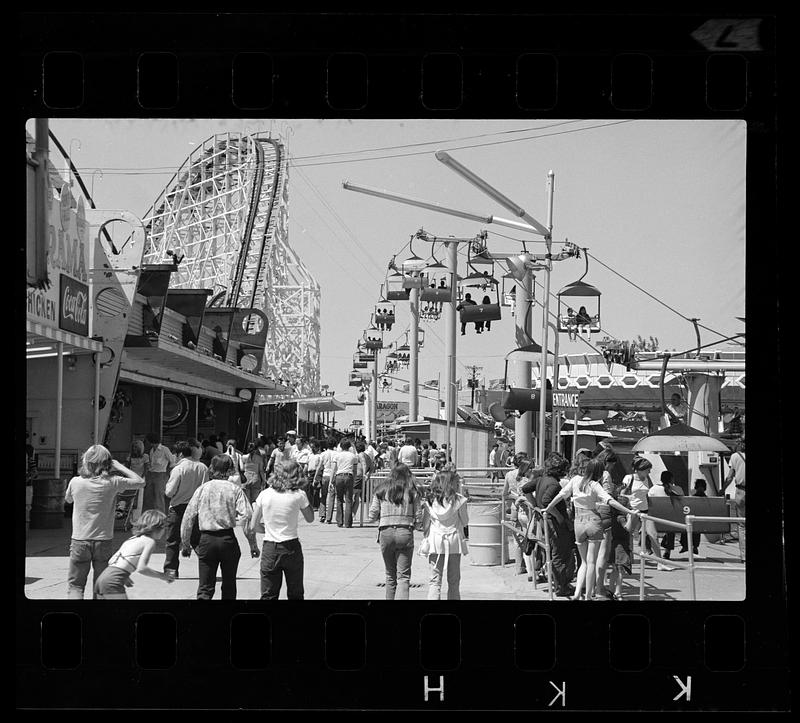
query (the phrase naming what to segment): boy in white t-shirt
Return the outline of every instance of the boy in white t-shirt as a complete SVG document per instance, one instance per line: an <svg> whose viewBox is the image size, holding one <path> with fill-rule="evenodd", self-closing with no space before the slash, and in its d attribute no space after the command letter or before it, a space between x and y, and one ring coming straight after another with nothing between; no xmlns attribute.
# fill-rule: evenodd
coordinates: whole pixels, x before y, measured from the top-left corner
<svg viewBox="0 0 800 723"><path fill-rule="evenodd" d="M298 517L300 512L308 523L314 520L314 511L305 492L299 489L300 473L298 462L290 461L280 467L270 480L270 486L259 494L253 506L253 513L250 523L250 532L254 533L259 522L264 522L264 536L260 566L261 580L261 600L278 599L284 576L286 580L288 599L304 600L303 576L304 562L302 549L298 535Z"/></svg>

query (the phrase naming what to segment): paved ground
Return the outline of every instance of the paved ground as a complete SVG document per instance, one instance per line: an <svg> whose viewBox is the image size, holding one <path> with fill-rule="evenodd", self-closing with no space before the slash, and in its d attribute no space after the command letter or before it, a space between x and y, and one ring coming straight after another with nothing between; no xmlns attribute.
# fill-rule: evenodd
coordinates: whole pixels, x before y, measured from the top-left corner
<svg viewBox="0 0 800 723"><path fill-rule="evenodd" d="M300 534L305 560L305 593L307 599L383 599L385 590L383 565L376 539L377 529L375 525L347 529L315 522L308 524L301 519ZM54 530L29 530L27 535L25 593L31 599L66 599L66 585L70 520L64 518L64 527ZM526 575L515 574L515 564L488 566L472 565L468 556L462 562L461 599L513 599L548 600L547 584L539 584L536 590ZM194 599L197 586L197 558L193 553L190 558L180 558L180 579L172 584L135 574L133 587L127 589L130 599ZM703 600L739 600L745 597L745 572L715 571L696 572L697 598ZM646 600L689 599L689 571L658 572L650 562L646 570ZM237 530L242 552L238 573L238 599L258 599L260 594L259 560L251 558L244 536ZM704 564L711 563L730 568L738 562L738 543L709 544L703 536L700 549ZM416 554L412 566L410 599L425 599L427 595L427 564ZM634 576L625 580L624 597L638 600L638 560L634 567ZM160 570L164 559L162 543L151 559L151 567ZM117 547L129 535L121 531L114 534ZM675 560L687 560L686 555L676 555ZM418 544L420 533L414 533ZM280 597L287 595L284 587ZM559 603L566 599L553 598ZM220 595L218 584L216 598Z"/></svg>

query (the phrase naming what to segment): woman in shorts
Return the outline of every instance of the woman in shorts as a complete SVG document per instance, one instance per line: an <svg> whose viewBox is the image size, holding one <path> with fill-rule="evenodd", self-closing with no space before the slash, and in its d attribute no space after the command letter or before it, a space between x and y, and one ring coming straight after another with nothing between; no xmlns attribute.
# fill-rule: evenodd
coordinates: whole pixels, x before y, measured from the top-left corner
<svg viewBox="0 0 800 723"><path fill-rule="evenodd" d="M547 506L543 512L548 515L552 508L562 500L571 498L575 512L575 537L581 559L581 564L578 572L574 595L571 600L581 600L584 584L586 588L585 600L591 600L594 594L597 553L604 536L600 518L597 512L598 504L604 503L627 515L638 514L617 502L602 487L599 481L602 477L604 469L604 463L595 459L590 461L583 476L574 476L569 483Z"/></svg>

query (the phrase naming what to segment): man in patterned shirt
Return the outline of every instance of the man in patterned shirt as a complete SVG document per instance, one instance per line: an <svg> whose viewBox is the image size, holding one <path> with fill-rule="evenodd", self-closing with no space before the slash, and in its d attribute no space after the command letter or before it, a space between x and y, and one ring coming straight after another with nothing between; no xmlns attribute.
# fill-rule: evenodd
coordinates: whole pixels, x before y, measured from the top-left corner
<svg viewBox="0 0 800 723"><path fill-rule="evenodd" d="M200 532L200 540L196 549L198 557L199 581L197 595L197 600L210 600L214 597L217 570L221 567L222 583L221 596L223 600L236 600L236 575L241 552L234 530L237 523L246 526L252 514L252 508L242 488L231 479L235 473L231 457L224 454L214 457L209 470L211 479L196 490L188 504L181 525L182 556L189 556L192 529L196 518Z"/></svg>

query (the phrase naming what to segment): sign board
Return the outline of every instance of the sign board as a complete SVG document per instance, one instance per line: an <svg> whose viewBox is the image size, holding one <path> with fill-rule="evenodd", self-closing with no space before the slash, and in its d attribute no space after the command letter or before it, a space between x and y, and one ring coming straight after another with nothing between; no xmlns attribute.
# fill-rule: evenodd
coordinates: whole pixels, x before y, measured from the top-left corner
<svg viewBox="0 0 800 723"><path fill-rule="evenodd" d="M377 401L377 411L376 420L378 424L390 424L395 422L398 417L409 415L409 402L405 401Z"/></svg>
<svg viewBox="0 0 800 723"><path fill-rule="evenodd" d="M572 392L553 392L552 397L553 409L564 409L577 410L579 407L580 392L570 393Z"/></svg>
<svg viewBox="0 0 800 723"><path fill-rule="evenodd" d="M60 273L59 286L60 307L59 326L63 330L84 336L89 336L89 299L88 286L65 275Z"/></svg>
<svg viewBox="0 0 800 723"><path fill-rule="evenodd" d="M351 421L351 426L363 426L363 421L359 419L355 419Z"/></svg>
<svg viewBox="0 0 800 723"><path fill-rule="evenodd" d="M76 205L68 184L64 183L59 196L53 195L53 189L48 182L49 201L47 259L47 273L50 284L48 289L27 289L27 318L46 326L65 329L89 337L88 279L89 257L91 249L83 199L79 199ZM74 321L77 313L84 321ZM66 288L70 292L65 301L64 292ZM27 203L35 203L35 198L28 198Z"/></svg>
<svg viewBox="0 0 800 723"><path fill-rule="evenodd" d="M650 422L647 420L625 420L607 419L603 421L605 422L606 431L621 433L634 437L641 437L650 434Z"/></svg>

